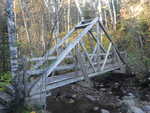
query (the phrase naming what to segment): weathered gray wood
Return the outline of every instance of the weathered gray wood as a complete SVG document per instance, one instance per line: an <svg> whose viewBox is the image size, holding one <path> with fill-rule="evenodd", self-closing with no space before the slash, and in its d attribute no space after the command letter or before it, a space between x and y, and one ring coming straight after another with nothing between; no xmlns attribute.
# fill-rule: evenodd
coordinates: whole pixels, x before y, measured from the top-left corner
<svg viewBox="0 0 150 113"><path fill-rule="evenodd" d="M86 27L91 24L89 23L85 23L87 24L81 24L75 27L77 29L81 29Z"/></svg>
<svg viewBox="0 0 150 113"><path fill-rule="evenodd" d="M104 47L103 46L99 41L90 30L89 32L90 36L94 39L100 48L105 54L106 52L106 51Z"/></svg>
<svg viewBox="0 0 150 113"><path fill-rule="evenodd" d="M33 74L42 75L42 78L41 76L37 77L37 79L32 81L28 86L28 89L30 89L30 99L36 100L37 99L43 95L43 97L45 97L44 93L45 94L50 90L66 85L86 79L88 81L90 77L98 76L99 75L108 72L120 69L120 67L117 62L113 62L113 58L112 54L116 51L109 51L111 50L111 46L113 46L113 43L109 40L111 44L110 45L107 51L104 48L102 44L99 40L97 36L96 38L93 33L91 31L93 27L99 20L99 18L95 18L92 22L91 20L90 23L82 22L77 26L81 27L85 26L85 27L81 33L71 42L67 45L65 49L61 51L60 56L59 54L56 58L55 56L51 56L55 51L65 43L65 39L68 39L70 36L75 30L75 28L68 34L65 36L63 40L58 43L55 47L47 52L44 56L44 57L28 59L29 62L39 62L34 66L34 70L27 71L27 75L29 76ZM89 33L90 33L90 35L94 40L97 44L93 50L93 54L89 54L85 47L83 41L82 43L84 36ZM52 64L46 68L38 70L39 66L41 66L48 60L53 61L53 64ZM83 50L82 52L80 51L76 52L75 56L70 52L74 52L73 49L76 49L77 45L81 47L79 48ZM63 64L66 62L62 62L66 59L71 59L73 62L73 64ZM52 76L50 78L49 76L56 71L62 71L61 74ZM76 59L76 55L79 55L75 61L72 59ZM68 72L68 70L71 70L75 72ZM76 63L79 62L80 66ZM95 58L97 59L95 60L91 60Z"/></svg>
<svg viewBox="0 0 150 113"><path fill-rule="evenodd" d="M89 23L94 19L85 19L87 20L82 20L81 22L82 24Z"/></svg>
<svg viewBox="0 0 150 113"><path fill-rule="evenodd" d="M34 67L34 69L36 69L40 67L43 63L47 61L48 57L54 53L60 46L61 48L62 43L63 45L67 39L71 36L74 31L76 31L76 30L74 27L62 40L51 49L47 51L45 55L43 56L44 60L37 63ZM80 22L77 26L81 24Z"/></svg>
<svg viewBox="0 0 150 113"><path fill-rule="evenodd" d="M110 43L108 48L107 53L105 57L104 62L101 68L101 70L103 70L107 61L109 55L112 45L112 43Z"/></svg>
<svg viewBox="0 0 150 113"><path fill-rule="evenodd" d="M80 69L81 69L84 77L87 83L90 84L90 79L88 78L87 67L85 64L85 56L83 59L83 56L82 56L79 48L77 48L77 56L78 64L80 65Z"/></svg>
<svg viewBox="0 0 150 113"><path fill-rule="evenodd" d="M81 31L81 33L76 39L76 40L69 45L68 46L62 53L62 55L61 53L59 57L58 55L58 60L51 66L50 66L49 70L45 73L47 77L51 72L52 72L63 59L67 56L76 45L76 44L80 43L79 42L84 36L94 25L98 20L98 18L96 18L92 21L91 26L90 24L87 28L86 27L82 33Z"/></svg>
<svg viewBox="0 0 150 113"><path fill-rule="evenodd" d="M44 57L37 57L35 58L26 58L27 60L27 62L38 62L42 60L46 60L45 59ZM96 55L103 56L107 54L105 53L96 54L94 51L93 53L88 55L91 57L96 56ZM50 56L46 59L51 61L52 59L52 61L57 59L57 56ZM65 59L73 59L73 56L69 55L70 56L66 56Z"/></svg>
<svg viewBox="0 0 150 113"><path fill-rule="evenodd" d="M63 75L52 77L50 77L47 79L47 83L48 85L46 89L47 89L47 91L60 87L76 82L83 80L84 80L84 77L82 72L81 71L77 71L77 72L68 73ZM102 72L90 73L88 76L89 78L97 76L101 76L100 75L105 73L108 72L119 69L119 66L118 65L114 66L116 65L108 65ZM38 85L38 88L34 89L33 88L30 94L32 98L32 96L42 93L37 89L39 89L40 85ZM45 92L43 88L42 91L43 92ZM40 84L42 83L37 83ZM41 82L40 80L39 82Z"/></svg>
<svg viewBox="0 0 150 113"><path fill-rule="evenodd" d="M107 38L112 44L113 48L117 51L116 52L118 55L122 63L124 63L127 67L128 65L127 64L121 56L120 52L119 51L115 45L111 38L108 34L103 26L100 21L100 19L98 22L100 27L103 31Z"/></svg>
<svg viewBox="0 0 150 113"><path fill-rule="evenodd" d="M38 57L36 58L27 58L27 61L30 62L36 62L41 61L46 59L43 57ZM47 60L56 60L57 58L57 56L51 56L47 57ZM66 56L66 60L67 59L73 58L73 56Z"/></svg>
<svg viewBox="0 0 150 113"><path fill-rule="evenodd" d="M43 58L45 59L37 63L34 67L34 69L36 69L40 66L46 61L47 61L47 58L55 52L64 42L68 39L71 34L72 36L72 34L75 30L75 28L74 28L61 40L62 41L57 44L55 44L57 45L53 47L53 48L46 52L46 53Z"/></svg>
<svg viewBox="0 0 150 113"><path fill-rule="evenodd" d="M71 51L79 42L84 36L87 32L88 33L89 30L95 25L98 20L98 18L95 18L91 23L91 25L90 25L83 30L79 35L74 42L70 43L67 48L63 51L62 52L58 57L58 59L49 67L51 68L48 68L46 72L45 72L43 76L44 76L48 77L54 70L64 59ZM36 84L33 88L35 87L35 89L37 85ZM42 82L38 82L36 83L40 83ZM42 79L39 80L42 81Z"/></svg>
<svg viewBox="0 0 150 113"><path fill-rule="evenodd" d="M71 70L76 68L76 65L74 64L70 64L68 65L62 65L57 67L54 71L60 71ZM47 70L48 69L38 69L36 70L30 70L26 72L28 76L29 74L29 76L32 75L36 75L41 74Z"/></svg>
<svg viewBox="0 0 150 113"><path fill-rule="evenodd" d="M94 56L95 53L96 54L98 47L98 45L97 42L95 46L92 54L94 54L91 56L91 60L93 60ZM97 58L97 55L96 56Z"/></svg>
<svg viewBox="0 0 150 113"><path fill-rule="evenodd" d="M80 44L84 51L86 56L87 57L90 64L94 71L95 73L96 71L96 70L93 64L87 51L85 47L84 46L83 42L81 40Z"/></svg>
<svg viewBox="0 0 150 113"><path fill-rule="evenodd" d="M65 71L70 70L76 70L74 69L78 70L78 66L76 64L72 64L70 65L63 66L59 66L53 71L60 71L67 70ZM30 77L30 75L39 75L46 71L46 69L38 69L36 70L30 70L26 72L28 77ZM99 60L101 61L93 62L94 67L98 66L98 64L101 65L103 64L104 60ZM112 59L108 59L106 63L106 64L110 64L112 61ZM103 54L104 57L106 54ZM101 56L100 54L99 58Z"/></svg>

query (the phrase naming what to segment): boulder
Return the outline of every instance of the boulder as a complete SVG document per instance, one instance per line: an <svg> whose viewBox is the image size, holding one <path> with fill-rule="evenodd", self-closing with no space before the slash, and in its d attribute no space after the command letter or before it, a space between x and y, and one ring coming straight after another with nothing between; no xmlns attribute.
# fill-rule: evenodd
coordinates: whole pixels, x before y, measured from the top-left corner
<svg viewBox="0 0 150 113"><path fill-rule="evenodd" d="M150 112L150 105L145 105L144 107L143 105L143 110L146 112Z"/></svg>
<svg viewBox="0 0 150 113"><path fill-rule="evenodd" d="M97 107L96 105L93 109L94 111L98 111L99 109L98 105Z"/></svg>
<svg viewBox="0 0 150 113"><path fill-rule="evenodd" d="M132 105L128 112L129 113L145 113L143 110L137 107L133 106Z"/></svg>
<svg viewBox="0 0 150 113"><path fill-rule="evenodd" d="M101 108L101 113L110 113L108 110L102 109Z"/></svg>

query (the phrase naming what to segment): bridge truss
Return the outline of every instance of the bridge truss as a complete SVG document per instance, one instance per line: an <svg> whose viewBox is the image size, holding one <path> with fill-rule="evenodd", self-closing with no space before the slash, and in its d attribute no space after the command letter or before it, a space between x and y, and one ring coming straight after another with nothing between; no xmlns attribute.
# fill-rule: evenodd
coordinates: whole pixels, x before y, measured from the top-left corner
<svg viewBox="0 0 150 113"><path fill-rule="evenodd" d="M124 60L122 59L122 55L118 50L113 42L111 38L106 31L101 23L99 18L98 17L90 20L86 20L82 21L77 25L68 33L67 33L65 37L60 40L54 47L47 51L43 57L33 58L28 58L27 61L28 63L32 63L34 64L32 69L27 71L26 74L28 79L29 79L33 77L36 78L30 83L29 87L30 91L29 96L31 99L35 99L35 100L43 95L48 95L49 91L53 89L67 85L76 82L84 80L88 83L89 82L89 78L97 76L101 76L99 75L116 70L120 70L122 66L123 64L124 66ZM105 39L101 39L99 35L99 31L105 33L103 34ZM78 34L77 36L73 37L74 33ZM93 42L89 45L88 41Z"/></svg>

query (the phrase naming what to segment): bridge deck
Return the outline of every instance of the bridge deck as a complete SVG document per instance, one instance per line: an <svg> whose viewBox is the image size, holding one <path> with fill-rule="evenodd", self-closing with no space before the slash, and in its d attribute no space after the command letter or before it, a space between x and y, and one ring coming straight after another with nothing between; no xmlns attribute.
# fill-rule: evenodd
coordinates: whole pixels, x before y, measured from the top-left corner
<svg viewBox="0 0 150 113"><path fill-rule="evenodd" d="M84 80L85 80L85 76L84 78L83 73L82 71L75 71L77 72L72 72L56 76L48 77L46 80L46 89L41 89L39 85L38 89L34 89L36 90L32 91L31 96L35 96L36 95L41 94L41 92L45 93L43 92L47 91L57 88L67 85L69 85L69 84ZM88 76L90 78L97 76L99 76L105 73L110 72L121 68L117 65L119 64L114 64L116 65L109 65L105 67L103 71L95 72L97 73L89 73ZM92 70L93 69L89 70L92 71ZM40 81L42 82L44 81ZM39 83L41 84L43 83Z"/></svg>

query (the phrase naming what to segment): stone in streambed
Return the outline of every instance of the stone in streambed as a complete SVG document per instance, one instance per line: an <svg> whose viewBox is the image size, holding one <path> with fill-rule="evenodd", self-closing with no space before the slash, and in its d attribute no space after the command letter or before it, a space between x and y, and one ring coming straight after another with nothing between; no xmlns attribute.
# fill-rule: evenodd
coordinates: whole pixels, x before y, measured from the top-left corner
<svg viewBox="0 0 150 113"><path fill-rule="evenodd" d="M97 107L96 105L93 109L94 111L98 111L99 109L98 105Z"/></svg>
<svg viewBox="0 0 150 113"><path fill-rule="evenodd" d="M143 110L146 112L150 112L150 105L145 105L147 106L143 106Z"/></svg>
<svg viewBox="0 0 150 113"><path fill-rule="evenodd" d="M101 113L110 113L108 110L103 109L102 108Z"/></svg>
<svg viewBox="0 0 150 113"><path fill-rule="evenodd" d="M133 106L134 107L131 107L128 113L145 113L143 110L137 107Z"/></svg>

